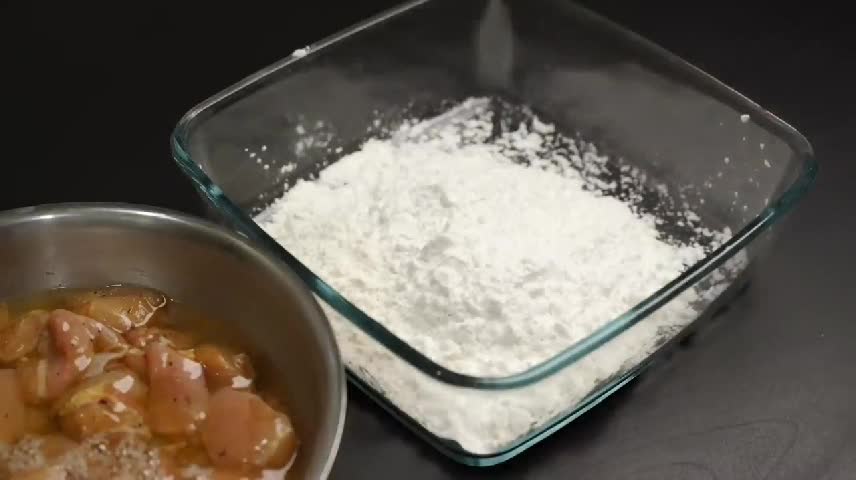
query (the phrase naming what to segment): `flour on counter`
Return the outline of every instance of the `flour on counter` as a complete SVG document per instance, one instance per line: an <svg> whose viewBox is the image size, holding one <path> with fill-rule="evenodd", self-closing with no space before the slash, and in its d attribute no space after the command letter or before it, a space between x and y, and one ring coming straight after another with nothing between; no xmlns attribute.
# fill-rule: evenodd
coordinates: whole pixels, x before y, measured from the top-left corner
<svg viewBox="0 0 856 480"><path fill-rule="evenodd" d="M691 230L689 238L672 239L661 230L663 219L637 208L640 171L624 165L618 179L607 176L609 159L589 144L567 138L531 113L514 125L503 118L499 130L492 111L483 99L472 99L436 119L405 124L388 139L373 139L320 172L316 180L298 182L256 219L262 228L343 296L437 363L456 372L478 376L503 376L518 373L556 355L636 305L700 259L730 233L703 229L695 212L685 210L677 224ZM580 361L533 385L512 390L481 391L450 386L426 376L401 360L324 304L349 368L434 434L455 441L471 453L493 453L536 431L581 401L604 381L632 368L698 316L696 304L705 299L691 288L640 323Z"/></svg>

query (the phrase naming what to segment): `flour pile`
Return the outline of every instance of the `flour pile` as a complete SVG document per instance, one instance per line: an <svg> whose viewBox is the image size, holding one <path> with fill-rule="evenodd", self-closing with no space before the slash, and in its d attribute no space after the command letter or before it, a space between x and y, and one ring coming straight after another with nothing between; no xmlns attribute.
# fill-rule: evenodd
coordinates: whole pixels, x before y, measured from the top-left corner
<svg viewBox="0 0 856 480"><path fill-rule="evenodd" d="M488 101L473 98L438 118L402 126L388 139L373 139L320 172L317 179L298 182L256 219L260 226L322 279L373 318L440 365L463 374L495 377L518 373L552 357L630 309L700 259L730 233L710 231L698 225L698 216L687 210L672 212L681 219L670 220L691 233L678 240L663 232L664 219L637 207L643 196L639 172L627 167L616 168L590 144L567 138L529 111L519 119L497 118ZM565 413L604 382L632 368L697 316L698 292L690 289L648 318L586 358L533 385L506 391L481 391L452 387L426 376L393 355L325 305L349 368L434 434L454 441L472 453L496 453Z"/></svg>

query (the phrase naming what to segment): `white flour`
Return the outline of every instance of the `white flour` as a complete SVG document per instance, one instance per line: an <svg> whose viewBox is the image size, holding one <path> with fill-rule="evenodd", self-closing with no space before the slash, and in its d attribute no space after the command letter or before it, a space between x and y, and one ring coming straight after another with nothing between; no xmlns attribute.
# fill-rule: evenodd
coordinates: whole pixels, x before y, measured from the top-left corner
<svg viewBox="0 0 856 480"><path fill-rule="evenodd" d="M619 180L608 177L608 158L599 155L592 146L567 139L530 114L528 120L492 135L493 117L485 101L471 100L436 120L403 126L390 140L368 140L362 148L324 169L316 180L299 182L257 218L262 228L346 298L440 365L457 372L479 376L503 376L520 372L550 358L628 310L703 257L707 246L722 240L727 233L715 234L698 226L698 215L685 210L677 224L692 229L693 241L666 240L658 227L664 219L638 212L632 204L640 200L637 171L623 166ZM629 370L696 317L695 303L703 299L692 288L631 329L582 360L533 385L506 391L481 391L449 386L425 375L399 359L325 305L349 368L431 432L455 441L471 453L494 454L568 411L604 381ZM623 185L624 201L610 195Z"/></svg>

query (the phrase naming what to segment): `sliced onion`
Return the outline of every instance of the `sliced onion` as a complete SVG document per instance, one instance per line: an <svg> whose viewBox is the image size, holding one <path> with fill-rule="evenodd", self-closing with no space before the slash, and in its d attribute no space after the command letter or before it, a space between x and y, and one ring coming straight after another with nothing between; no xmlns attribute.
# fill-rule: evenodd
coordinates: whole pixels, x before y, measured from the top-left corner
<svg viewBox="0 0 856 480"><path fill-rule="evenodd" d="M89 378L103 373L106 366L111 361L123 358L126 355L127 351L123 351L119 352L110 352L100 353L93 355L92 360L82 375L83 378Z"/></svg>

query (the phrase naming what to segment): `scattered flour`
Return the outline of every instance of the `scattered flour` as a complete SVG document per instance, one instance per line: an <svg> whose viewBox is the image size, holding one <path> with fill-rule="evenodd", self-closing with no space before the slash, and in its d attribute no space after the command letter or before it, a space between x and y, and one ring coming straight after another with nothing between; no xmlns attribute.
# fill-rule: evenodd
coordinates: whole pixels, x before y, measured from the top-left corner
<svg viewBox="0 0 856 480"><path fill-rule="evenodd" d="M498 130L492 112L481 99L473 99L434 120L406 124L386 140L375 139L321 171L316 180L298 182L256 219L261 227L319 276L358 307L440 365L459 373L495 377L518 373L547 360L633 307L701 258L730 232L713 232L698 225L699 216L687 209L677 224L693 228L690 240L673 240L660 229L664 219L636 208L640 171L623 165L618 181L608 175L608 159L590 145L568 139L535 116ZM626 373L697 317L699 307L716 295L689 289L617 338L561 371L526 387L489 391L456 387L427 376L383 347L324 303L349 369L434 434L453 441L472 454L492 454L509 447L570 411L605 382Z"/></svg>
<svg viewBox="0 0 856 480"><path fill-rule="evenodd" d="M292 56L297 57L295 58L300 58L304 57L309 54L310 50L310 46L308 46L296 49L292 52Z"/></svg>

